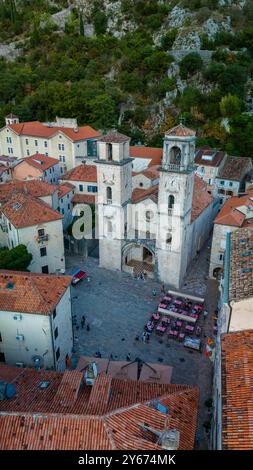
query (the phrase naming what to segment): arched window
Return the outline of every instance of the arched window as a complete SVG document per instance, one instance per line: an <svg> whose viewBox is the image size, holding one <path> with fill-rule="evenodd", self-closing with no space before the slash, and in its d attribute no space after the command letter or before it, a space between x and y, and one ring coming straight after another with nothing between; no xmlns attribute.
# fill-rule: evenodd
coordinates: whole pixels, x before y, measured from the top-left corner
<svg viewBox="0 0 253 470"><path fill-rule="evenodd" d="M107 145L107 152L108 160L111 161L112 159L112 145L113 144L109 143Z"/></svg>
<svg viewBox="0 0 253 470"><path fill-rule="evenodd" d="M146 234L146 239L149 240L150 240L151 236L150 231L147 231Z"/></svg>
<svg viewBox="0 0 253 470"><path fill-rule="evenodd" d="M107 202L109 205L112 201L112 189L111 187L107 187L106 190Z"/></svg>
<svg viewBox="0 0 253 470"><path fill-rule="evenodd" d="M168 209L173 209L175 201L175 199L173 195L169 195L168 202Z"/></svg>
<svg viewBox="0 0 253 470"><path fill-rule="evenodd" d="M181 151L179 147L175 146L173 146L170 151L170 163L173 164L180 165L181 163Z"/></svg>

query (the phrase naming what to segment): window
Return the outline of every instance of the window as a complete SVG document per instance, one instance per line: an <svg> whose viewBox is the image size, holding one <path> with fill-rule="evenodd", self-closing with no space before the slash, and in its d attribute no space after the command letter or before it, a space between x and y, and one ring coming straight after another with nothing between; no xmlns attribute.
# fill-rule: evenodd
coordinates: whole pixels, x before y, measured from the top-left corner
<svg viewBox="0 0 253 470"><path fill-rule="evenodd" d="M48 274L49 272L48 265L44 265L46 266L42 266L42 273Z"/></svg>
<svg viewBox="0 0 253 470"><path fill-rule="evenodd" d="M46 247L42 247L41 249L40 247L40 256L42 257L47 255L47 252Z"/></svg>
<svg viewBox="0 0 253 470"><path fill-rule="evenodd" d="M54 172L54 167L52 167L52 171Z"/></svg>
<svg viewBox="0 0 253 470"><path fill-rule="evenodd" d="M62 213L64 216L64 209L62 207Z"/></svg>
<svg viewBox="0 0 253 470"><path fill-rule="evenodd" d="M65 156L60 155L59 158L59 159L61 162L65 162Z"/></svg>
<svg viewBox="0 0 253 470"><path fill-rule="evenodd" d="M233 182L229 182L229 186L232 187L233 186Z"/></svg>
<svg viewBox="0 0 253 470"><path fill-rule="evenodd" d="M168 209L173 209L175 201L175 199L173 195L169 195L168 202Z"/></svg>
<svg viewBox="0 0 253 470"><path fill-rule="evenodd" d="M48 152L46 152L45 155L48 156Z"/></svg>
<svg viewBox="0 0 253 470"><path fill-rule="evenodd" d="M29 143L28 139L26 137L25 142L27 146Z"/></svg>
<svg viewBox="0 0 253 470"><path fill-rule="evenodd" d="M147 231L146 234L146 239L150 240L151 236L150 235L150 231Z"/></svg>
<svg viewBox="0 0 253 470"><path fill-rule="evenodd" d="M56 309L54 309L53 314L53 320L56 316Z"/></svg>
<svg viewBox="0 0 253 470"><path fill-rule="evenodd" d="M58 360L60 356L60 348L58 348L56 352L56 360Z"/></svg>
<svg viewBox="0 0 253 470"><path fill-rule="evenodd" d="M30 154L29 150L27 150L27 156L31 155Z"/></svg>
<svg viewBox="0 0 253 470"><path fill-rule="evenodd" d="M82 192L83 192L83 185L79 184L79 191Z"/></svg>
<svg viewBox="0 0 253 470"><path fill-rule="evenodd" d="M97 191L97 187L95 186L90 186L89 184L88 188L88 192L96 193Z"/></svg>
<svg viewBox="0 0 253 470"><path fill-rule="evenodd" d="M145 216L147 221L148 221L152 220L153 216L154 215L152 211L146 211L146 212Z"/></svg>
<svg viewBox="0 0 253 470"><path fill-rule="evenodd" d="M143 183L141 181L139 184L140 187L143 187Z"/></svg>
<svg viewBox="0 0 253 470"><path fill-rule="evenodd" d="M109 143L107 145L107 156L109 161L112 161L112 145L113 144Z"/></svg>
<svg viewBox="0 0 253 470"><path fill-rule="evenodd" d="M106 189L107 203L111 203L112 201L112 189L111 187L107 187Z"/></svg>
<svg viewBox="0 0 253 470"><path fill-rule="evenodd" d="M220 254L219 256L219 260L222 261L223 261L223 254Z"/></svg>
<svg viewBox="0 0 253 470"><path fill-rule="evenodd" d="M38 146L38 140L35 140L35 146Z"/></svg>
<svg viewBox="0 0 253 470"><path fill-rule="evenodd" d="M49 170L50 174L52 173L51 167Z"/></svg>
<svg viewBox="0 0 253 470"><path fill-rule="evenodd" d="M44 175L47 176L47 171L46 172L45 170Z"/></svg>
<svg viewBox="0 0 253 470"><path fill-rule="evenodd" d="M47 141L44 141L44 146L47 147L48 147L48 145Z"/></svg>
<svg viewBox="0 0 253 470"><path fill-rule="evenodd" d="M11 225L9 222L9 230L11 231L12 230Z"/></svg>
<svg viewBox="0 0 253 470"><path fill-rule="evenodd" d="M166 239L166 244L171 244L172 240L172 236L171 233L168 233Z"/></svg>
<svg viewBox="0 0 253 470"><path fill-rule="evenodd" d="M112 222L110 221L108 221L108 233L111 234L113 229Z"/></svg>
<svg viewBox="0 0 253 470"><path fill-rule="evenodd" d="M64 148L64 144L58 144L58 148L59 150L63 150L64 152L65 146Z"/></svg>
<svg viewBox="0 0 253 470"><path fill-rule="evenodd" d="M54 338L56 339L58 336L58 327L56 327L54 331Z"/></svg>
<svg viewBox="0 0 253 470"><path fill-rule="evenodd" d="M89 141L88 139L87 144L87 156L94 157L98 156L97 155L97 142L95 141Z"/></svg>
<svg viewBox="0 0 253 470"><path fill-rule="evenodd" d="M7 137L7 143L11 143L10 144L12 143L12 138L11 137Z"/></svg>
<svg viewBox="0 0 253 470"><path fill-rule="evenodd" d="M68 204L68 210L70 210L70 204Z"/></svg>
<svg viewBox="0 0 253 470"><path fill-rule="evenodd" d="M38 229L38 235L39 237L43 237L45 234L45 229Z"/></svg>
<svg viewBox="0 0 253 470"><path fill-rule="evenodd" d="M222 181L224 180L220 181L220 185L224 186L222 185L224 185L224 181Z"/></svg>

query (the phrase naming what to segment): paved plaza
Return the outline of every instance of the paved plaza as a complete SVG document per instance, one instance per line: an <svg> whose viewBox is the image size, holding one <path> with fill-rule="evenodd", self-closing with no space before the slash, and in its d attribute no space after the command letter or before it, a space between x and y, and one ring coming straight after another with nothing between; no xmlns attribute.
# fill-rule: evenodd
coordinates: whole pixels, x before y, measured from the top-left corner
<svg viewBox="0 0 253 470"><path fill-rule="evenodd" d="M72 257L67 260L67 272L71 272L75 267L79 267L87 271L91 282L85 280L72 289L75 347L76 352L72 362L74 368L80 355L93 356L98 350L103 357L109 358L112 354L114 360L126 360L126 355L131 354L131 361L138 357L147 362L167 364L173 367L172 382L180 384L198 385L201 391L198 440L200 448L206 448L207 444L203 427L203 423L208 420L207 408L204 404L205 400L211 397L212 373L212 362L201 353L187 349L175 340L152 333L149 344L134 340L137 335L141 336L144 326L157 306L161 297L161 284L151 280L146 281L133 279L129 274L107 270L99 268L97 258L90 258L83 260L79 257ZM212 333L212 316L217 304L217 289L216 282L207 280L209 249L207 245L201 254L197 262L198 270L193 266L187 277L183 290L188 293L205 296L206 307L209 312L207 319L201 319L198 324L203 327L202 341L205 345L207 336ZM81 316L85 315L86 323L85 327L81 328ZM157 290L157 296L153 297L153 289ZM85 329L88 322L91 331Z"/></svg>

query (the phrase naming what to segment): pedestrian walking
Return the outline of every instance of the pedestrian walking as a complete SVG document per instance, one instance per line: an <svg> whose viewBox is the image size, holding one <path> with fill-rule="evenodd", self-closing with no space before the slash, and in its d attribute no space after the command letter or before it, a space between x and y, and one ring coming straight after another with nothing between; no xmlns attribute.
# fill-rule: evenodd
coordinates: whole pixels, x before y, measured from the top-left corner
<svg viewBox="0 0 253 470"><path fill-rule="evenodd" d="M129 352L126 357L126 360L129 361L130 361L131 357L131 355Z"/></svg>
<svg viewBox="0 0 253 470"><path fill-rule="evenodd" d="M137 335L136 334L135 341L139 341L139 335Z"/></svg>
<svg viewBox="0 0 253 470"><path fill-rule="evenodd" d="M90 328L89 324L87 324L86 329L89 333L90 330Z"/></svg>
<svg viewBox="0 0 253 470"><path fill-rule="evenodd" d="M84 322L85 321L81 320L81 327L83 330L84 326Z"/></svg>
<svg viewBox="0 0 253 470"><path fill-rule="evenodd" d="M162 284L161 289L161 293L165 294L163 293L165 293L165 288L164 284Z"/></svg>
<svg viewBox="0 0 253 470"><path fill-rule="evenodd" d="M83 315L81 319L83 322L85 326L85 323L86 319L84 315Z"/></svg>
<svg viewBox="0 0 253 470"><path fill-rule="evenodd" d="M146 333L144 332L143 331L142 336L141 338L144 343L146 340Z"/></svg>
<svg viewBox="0 0 253 470"><path fill-rule="evenodd" d="M150 334L148 331L146 334L146 341L149 342L150 340Z"/></svg>
<svg viewBox="0 0 253 470"><path fill-rule="evenodd" d="M152 291L154 298L156 295L156 291L157 290L153 289L153 293Z"/></svg>
<svg viewBox="0 0 253 470"><path fill-rule="evenodd" d="M208 311L206 309L203 313L204 319L205 320L208 315Z"/></svg>

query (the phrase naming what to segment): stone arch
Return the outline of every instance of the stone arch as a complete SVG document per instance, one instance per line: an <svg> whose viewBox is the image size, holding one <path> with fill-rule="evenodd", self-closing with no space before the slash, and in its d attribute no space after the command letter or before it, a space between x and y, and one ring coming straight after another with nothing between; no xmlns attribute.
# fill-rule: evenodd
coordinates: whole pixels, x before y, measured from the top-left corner
<svg viewBox="0 0 253 470"><path fill-rule="evenodd" d="M107 185L106 192L107 201L112 201L112 189L109 185L108 187Z"/></svg>
<svg viewBox="0 0 253 470"><path fill-rule="evenodd" d="M155 278L155 265L156 261L155 254L155 249L147 243L139 241L126 243L122 250L122 270L130 273L136 276L141 275L141 273L145 273L148 278Z"/></svg>
<svg viewBox="0 0 253 470"><path fill-rule="evenodd" d="M182 154L181 153L181 149L177 146L173 146L170 150L169 156L169 160L171 164L173 164L180 165L181 163Z"/></svg>
<svg viewBox="0 0 253 470"><path fill-rule="evenodd" d="M216 267L213 271L213 277L217 279L220 279L223 273L223 268L221 267Z"/></svg>

